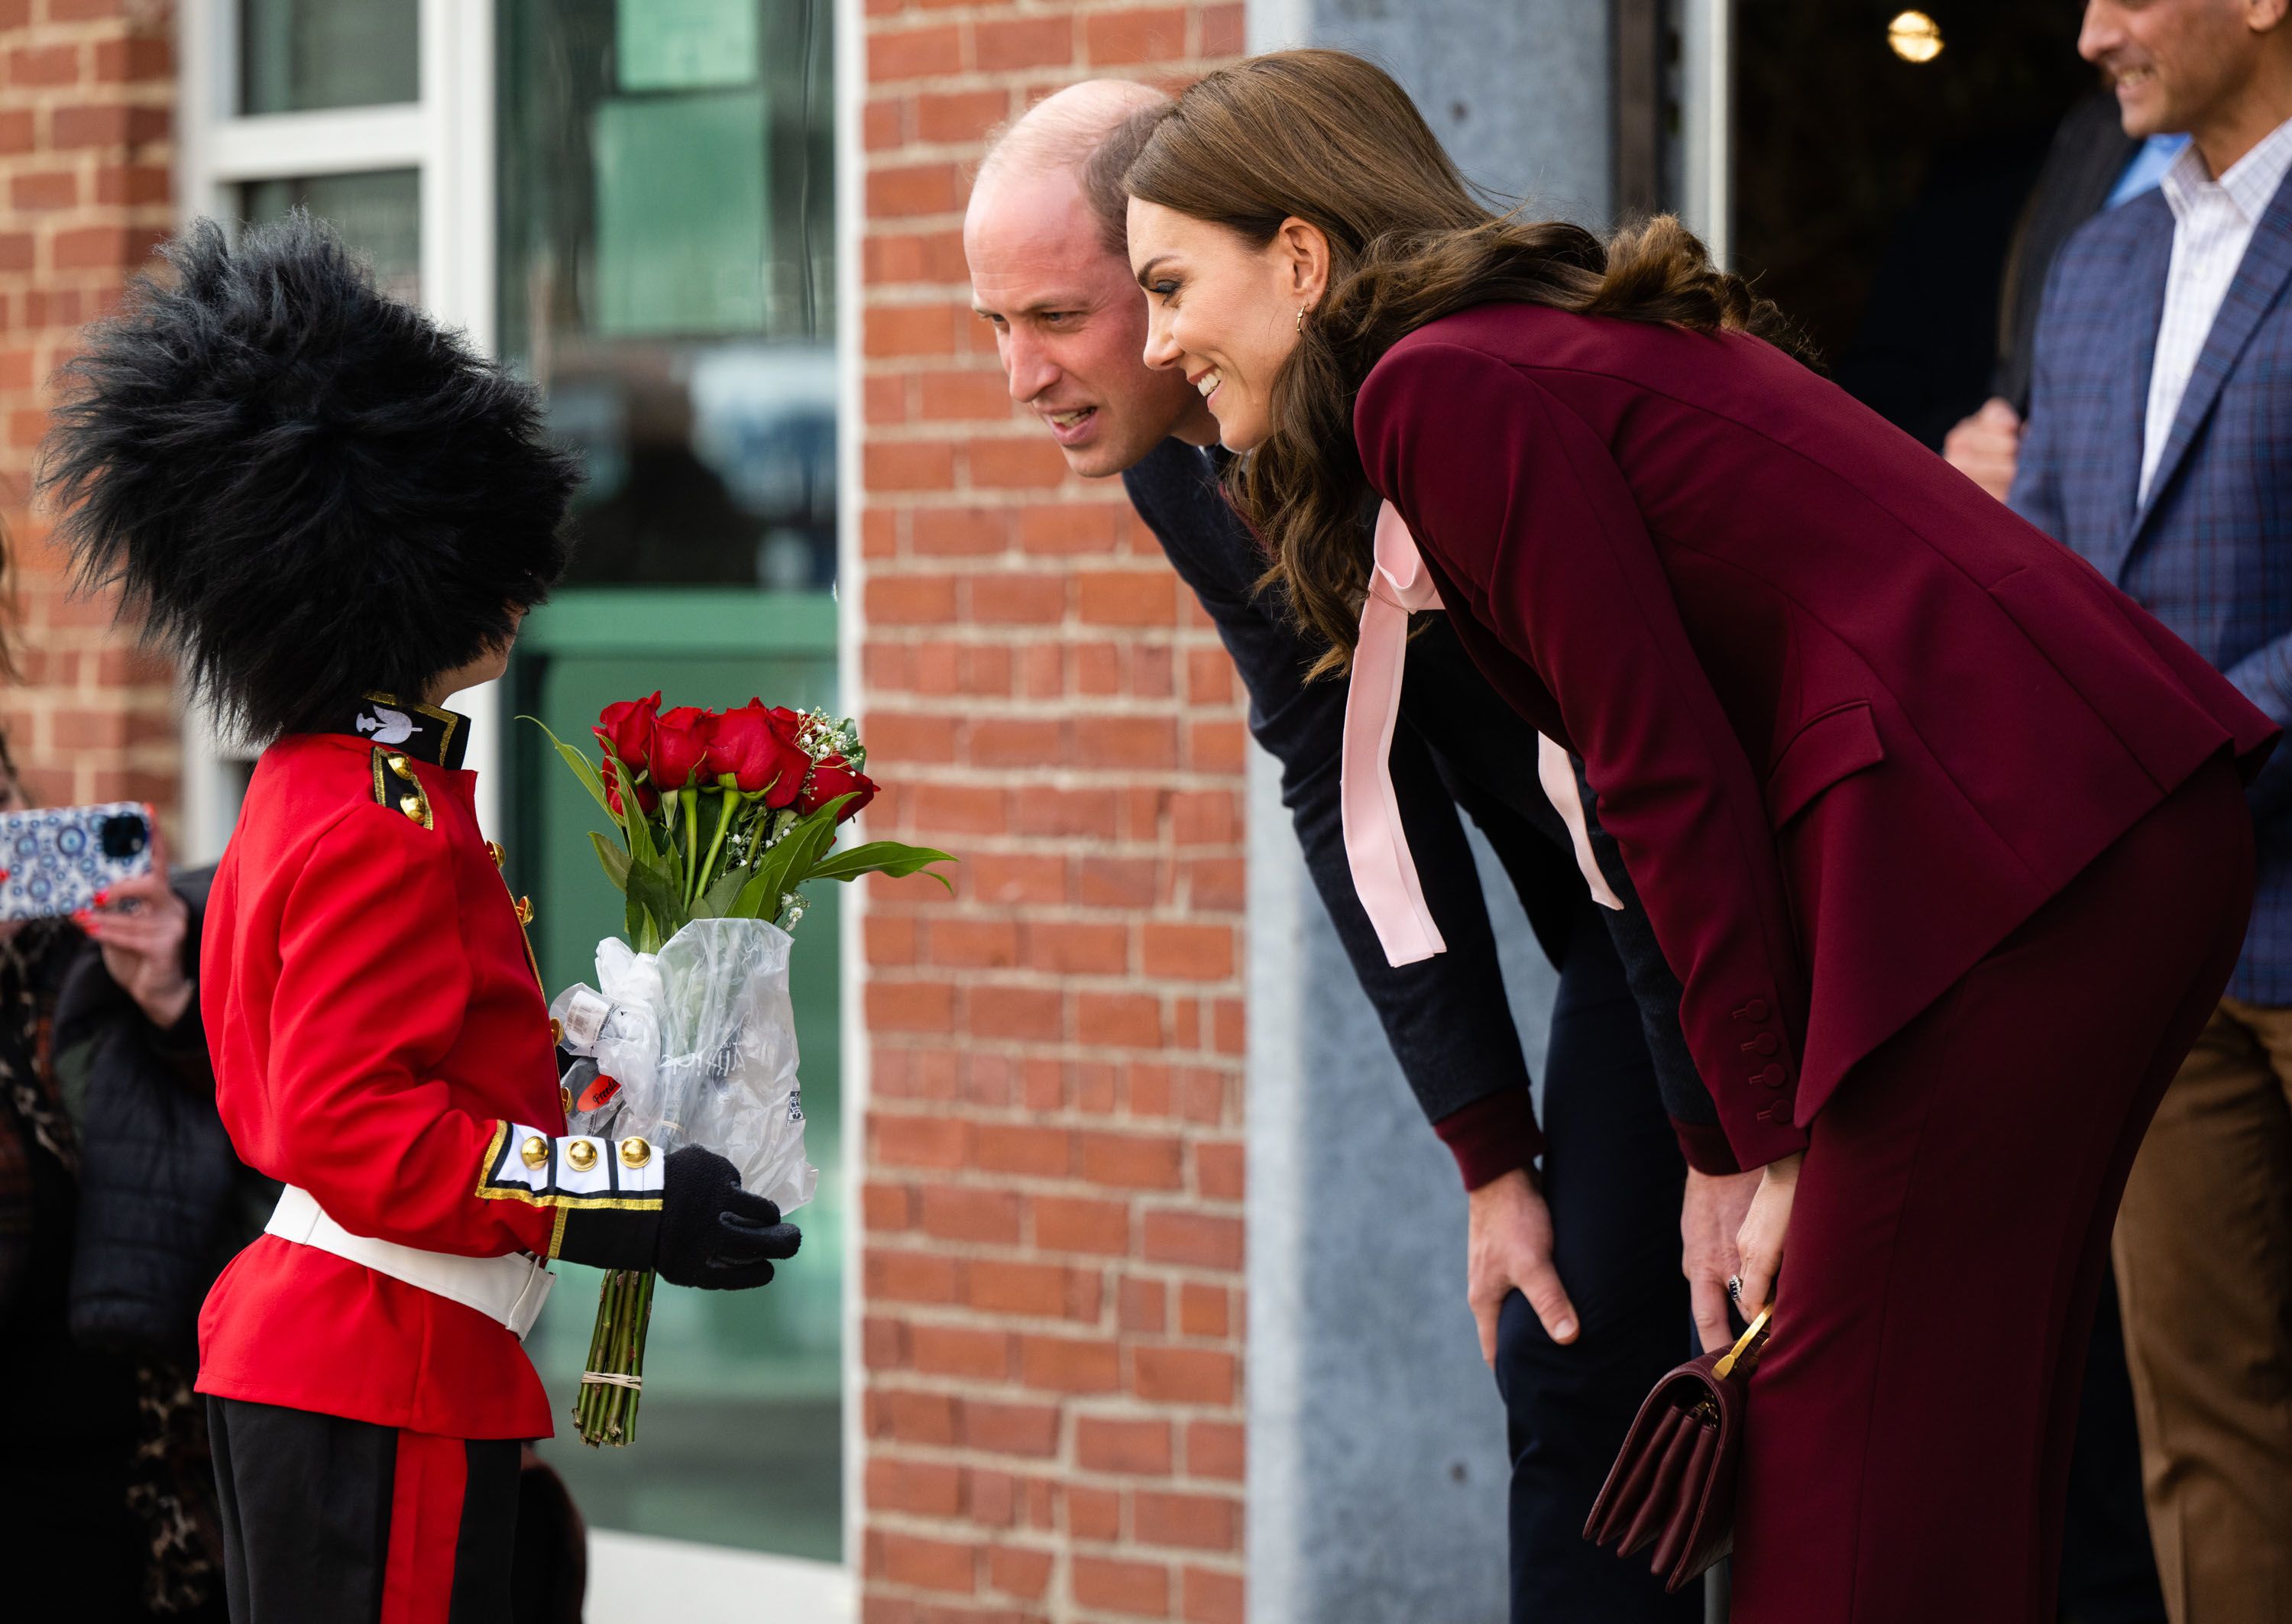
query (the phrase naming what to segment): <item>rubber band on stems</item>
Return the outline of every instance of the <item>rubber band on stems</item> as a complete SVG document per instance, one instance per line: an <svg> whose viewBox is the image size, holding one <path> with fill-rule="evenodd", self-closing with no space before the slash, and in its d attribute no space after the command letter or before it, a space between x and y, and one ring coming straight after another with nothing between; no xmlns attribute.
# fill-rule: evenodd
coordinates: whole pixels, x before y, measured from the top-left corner
<svg viewBox="0 0 2292 1624"><path fill-rule="evenodd" d="M655 1276L649 1271L612 1271L606 1274L574 1410L578 1436L589 1446L625 1446L634 1441L641 1395L645 1341L649 1329Z"/></svg>

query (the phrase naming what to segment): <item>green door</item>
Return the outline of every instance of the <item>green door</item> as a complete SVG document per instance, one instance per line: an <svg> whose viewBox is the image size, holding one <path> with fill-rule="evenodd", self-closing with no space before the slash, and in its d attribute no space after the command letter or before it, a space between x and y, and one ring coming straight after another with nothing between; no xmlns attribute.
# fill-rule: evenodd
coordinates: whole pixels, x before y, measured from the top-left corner
<svg viewBox="0 0 2292 1624"><path fill-rule="evenodd" d="M594 1525L834 1561L841 1553L841 1266L847 1195L840 1152L838 950L841 886L822 886L798 927L791 972L811 1160L821 1170L818 1198L796 1216L805 1247L768 1289L735 1294L663 1288L656 1297L638 1443L628 1449L590 1451L572 1441L567 1423L548 1454ZM605 703L662 689L665 703L722 707L760 695L767 703L834 709L836 674L834 599L821 594L596 589L568 591L527 620L510 686L516 712L540 717L563 740L590 742L588 729ZM534 940L548 989L595 980L593 954L601 937L621 934L620 899L602 873L587 836L610 824L530 723L515 723L511 743L517 837L508 867L516 889L535 898ZM556 1403L569 1410L587 1346L596 1298L596 1272L567 1266L529 1346Z"/></svg>

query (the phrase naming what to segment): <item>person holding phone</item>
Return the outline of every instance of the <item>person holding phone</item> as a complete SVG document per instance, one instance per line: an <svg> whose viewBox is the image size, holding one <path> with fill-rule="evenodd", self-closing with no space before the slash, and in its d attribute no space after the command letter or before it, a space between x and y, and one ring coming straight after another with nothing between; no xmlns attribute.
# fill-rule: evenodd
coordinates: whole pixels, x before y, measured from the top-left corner
<svg viewBox="0 0 2292 1624"><path fill-rule="evenodd" d="M223 1615L218 1518L203 1412L190 1391L197 1304L228 1254L252 1234L244 1212L254 1182L232 1154L213 1108L213 1082L194 995L196 904L206 890L205 874L172 875L155 837L149 867L73 916L0 921L0 1389L28 1396L9 1423L9 1470L0 1475L0 1527L72 1580L87 1618L220 1620ZM0 737L0 819L29 809L4 739Z"/></svg>

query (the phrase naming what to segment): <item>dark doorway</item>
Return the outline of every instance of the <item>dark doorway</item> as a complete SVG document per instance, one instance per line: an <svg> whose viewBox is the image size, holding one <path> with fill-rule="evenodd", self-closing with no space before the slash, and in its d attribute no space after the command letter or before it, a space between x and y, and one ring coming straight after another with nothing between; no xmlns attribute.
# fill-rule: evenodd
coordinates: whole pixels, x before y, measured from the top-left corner
<svg viewBox="0 0 2292 1624"><path fill-rule="evenodd" d="M1842 386L1932 446L1988 396L1999 349L2001 289L2034 182L2065 114L2096 91L2096 74L2075 54L2081 7L2070 0L1918 0L1909 20L1902 0L1736 0L1734 264L1803 326Z"/></svg>

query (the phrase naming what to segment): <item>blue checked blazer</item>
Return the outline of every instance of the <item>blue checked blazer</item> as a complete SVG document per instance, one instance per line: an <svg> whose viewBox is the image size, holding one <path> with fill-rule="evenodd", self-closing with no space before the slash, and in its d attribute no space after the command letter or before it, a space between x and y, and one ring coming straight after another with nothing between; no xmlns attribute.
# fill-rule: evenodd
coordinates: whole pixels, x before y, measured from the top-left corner
<svg viewBox="0 0 2292 1624"><path fill-rule="evenodd" d="M2173 242L2174 218L2162 195L2153 192L2090 221L2065 244L2049 275L2035 338L2032 394L2011 505L2032 523L2075 550L2224 673L2251 702L2279 724L2292 721L2292 178L2265 210L2206 340L2143 505L2137 501L2148 386ZM2292 752L2280 752L2248 792L2258 830L2260 864L2256 912L2229 993L2260 1004L2292 1005Z"/></svg>

